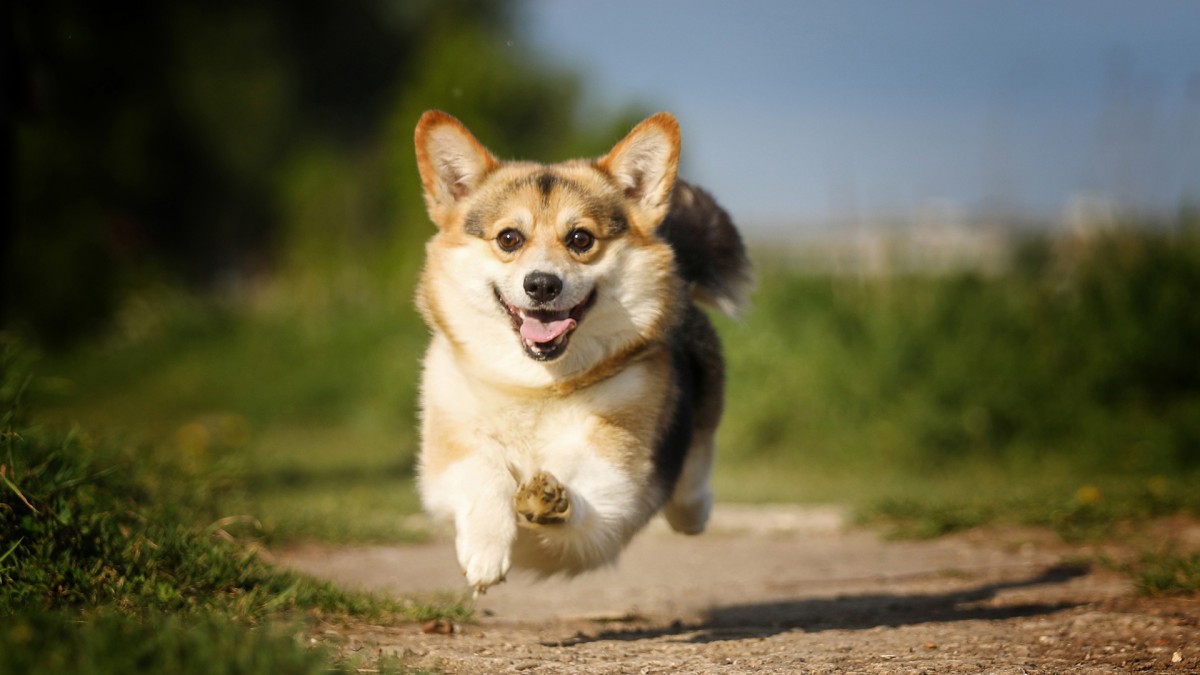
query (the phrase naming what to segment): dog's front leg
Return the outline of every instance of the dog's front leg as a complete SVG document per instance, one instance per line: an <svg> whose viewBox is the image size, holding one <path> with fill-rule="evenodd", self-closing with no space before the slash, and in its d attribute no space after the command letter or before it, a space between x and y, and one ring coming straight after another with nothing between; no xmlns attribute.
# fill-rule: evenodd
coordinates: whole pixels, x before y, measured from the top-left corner
<svg viewBox="0 0 1200 675"><path fill-rule="evenodd" d="M432 480L427 480L424 492L434 511L452 511L456 530L456 550L458 561L468 583L478 596L488 588L503 581L511 565L511 552L517 529L512 500L516 484L507 468L487 456L477 456L460 459Z"/></svg>
<svg viewBox="0 0 1200 675"><path fill-rule="evenodd" d="M571 518L573 511L571 499L565 487L551 474L541 471L528 481L520 485L514 499L514 504L518 524L530 527L559 525L567 523Z"/></svg>

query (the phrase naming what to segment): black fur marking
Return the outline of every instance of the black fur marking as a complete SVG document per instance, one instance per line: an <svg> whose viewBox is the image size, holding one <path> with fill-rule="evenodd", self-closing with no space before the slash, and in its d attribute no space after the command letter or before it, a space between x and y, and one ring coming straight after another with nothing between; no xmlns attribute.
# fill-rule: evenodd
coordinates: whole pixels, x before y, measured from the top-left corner
<svg viewBox="0 0 1200 675"><path fill-rule="evenodd" d="M678 392L671 418L671 422L656 448L654 465L659 483L663 486L664 494L668 496L672 493L682 471L683 464L692 441L695 419L696 380L700 374L694 359L688 354L681 341L676 340L676 344L672 346L672 377Z"/></svg>
<svg viewBox="0 0 1200 675"><path fill-rule="evenodd" d="M718 335L706 315L695 306L691 304L683 321L674 334L671 345L672 367L672 380L678 393L671 414L670 423L656 448L654 460L656 476L666 495L670 495L674 490L697 428L715 429L723 410L724 366Z"/></svg>
<svg viewBox="0 0 1200 675"><path fill-rule="evenodd" d="M592 190L566 177L546 171L513 184L512 189L518 189L531 184L535 184L542 198L544 205L548 204L550 194L556 189L568 191L581 198L585 205L587 216L601 225L603 237L613 237L623 235L629 228L623 205L618 199L607 199L600 197Z"/></svg>
<svg viewBox="0 0 1200 675"><path fill-rule="evenodd" d="M506 196L511 192L530 186L536 186L543 199L547 201L549 196L556 188L567 190L591 198L591 192L582 185L568 178L549 171L544 171L537 174L530 175L515 181L507 188L504 194Z"/></svg>
<svg viewBox="0 0 1200 675"><path fill-rule="evenodd" d="M551 191L560 181L555 175L548 172L544 172L536 178L539 191L544 200L548 198Z"/></svg>
<svg viewBox="0 0 1200 675"><path fill-rule="evenodd" d="M464 230L466 234L479 238L485 238L486 234L482 215L477 211L471 211L466 217L464 223Z"/></svg>
<svg viewBox="0 0 1200 675"><path fill-rule="evenodd" d="M618 236L627 232L629 227L623 207L619 203L615 203L610 206L609 213L607 220L608 226L607 230L609 236Z"/></svg>

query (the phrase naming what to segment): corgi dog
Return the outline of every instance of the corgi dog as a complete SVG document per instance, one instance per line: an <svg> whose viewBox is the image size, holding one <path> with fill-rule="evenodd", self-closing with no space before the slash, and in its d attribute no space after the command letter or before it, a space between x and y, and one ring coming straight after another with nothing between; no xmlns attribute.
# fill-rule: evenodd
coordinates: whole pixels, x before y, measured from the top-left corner
<svg viewBox="0 0 1200 675"><path fill-rule="evenodd" d="M423 114L415 130L416 156L428 211L437 230L427 245L416 303L433 336L424 359L420 398L422 444L418 461L418 485L425 509L454 523L457 560L476 595L504 580L511 567L572 575L613 561L632 537L661 509L673 530L694 535L704 529L714 500L708 481L714 456L714 436L723 408L724 366L716 331L695 302L701 299L731 314L742 304L751 278L743 242L726 212L705 192L676 179L680 150L680 129L673 115L661 112L640 123L602 158L550 164L498 160L457 119L437 110Z"/></svg>

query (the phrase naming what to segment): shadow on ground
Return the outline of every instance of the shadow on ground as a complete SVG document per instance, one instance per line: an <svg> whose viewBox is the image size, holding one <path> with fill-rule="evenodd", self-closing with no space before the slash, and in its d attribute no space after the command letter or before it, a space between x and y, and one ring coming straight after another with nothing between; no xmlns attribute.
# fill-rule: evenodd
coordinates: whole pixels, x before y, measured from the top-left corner
<svg viewBox="0 0 1200 675"><path fill-rule="evenodd" d="M1078 603L1064 602L995 605L987 603L1002 591L1027 587L1062 583L1087 574L1088 568L1081 566L1056 566L1025 579L987 584L972 588L941 594L877 594L842 596L832 598L788 600L720 606L710 609L701 620L691 623L678 621L663 628L611 630L566 641L561 645L569 646L601 641L633 641L680 635L684 641L700 643L768 636L795 630L814 632L829 630L863 630L879 627L895 627L925 623L1004 619L1047 615L1075 607Z"/></svg>

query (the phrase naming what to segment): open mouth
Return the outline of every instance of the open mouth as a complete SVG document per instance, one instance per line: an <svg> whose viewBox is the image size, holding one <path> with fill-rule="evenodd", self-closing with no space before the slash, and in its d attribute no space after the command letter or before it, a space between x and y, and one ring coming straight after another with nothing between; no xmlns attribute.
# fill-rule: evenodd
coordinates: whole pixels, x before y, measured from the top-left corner
<svg viewBox="0 0 1200 675"><path fill-rule="evenodd" d="M497 288L494 294L502 307L508 312L514 327L528 356L538 361L551 361L561 356L566 351L573 332L595 300L595 289L590 293L584 301L570 309L557 311L537 309L521 309L506 300Z"/></svg>

